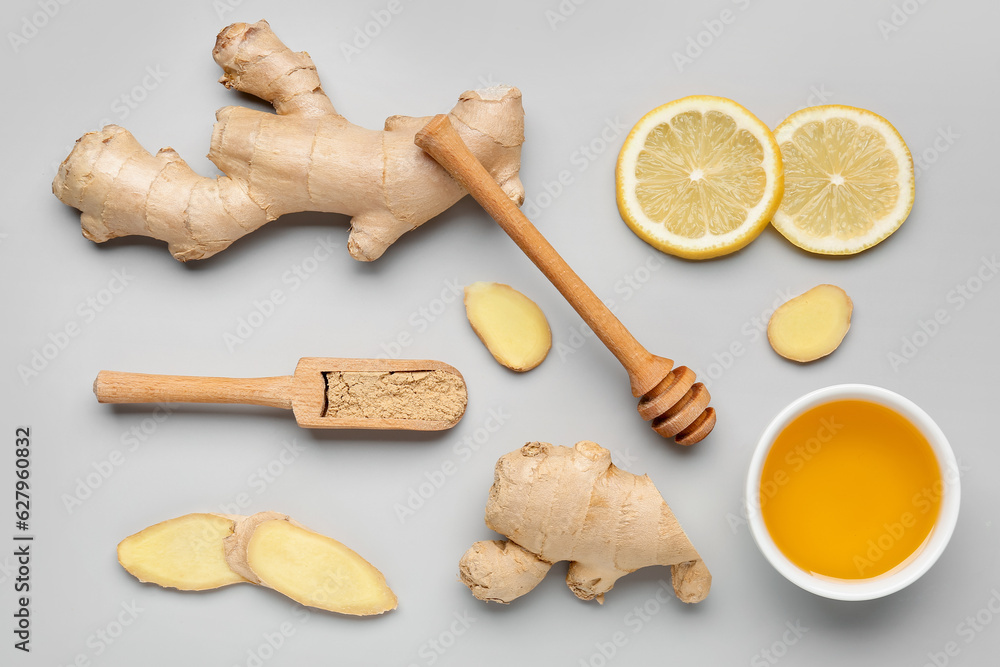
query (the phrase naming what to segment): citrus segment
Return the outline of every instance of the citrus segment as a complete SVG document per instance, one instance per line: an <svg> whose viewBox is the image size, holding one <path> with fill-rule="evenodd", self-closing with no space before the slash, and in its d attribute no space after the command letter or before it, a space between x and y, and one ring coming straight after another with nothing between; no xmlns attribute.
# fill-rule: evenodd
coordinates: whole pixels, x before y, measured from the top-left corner
<svg viewBox="0 0 1000 667"><path fill-rule="evenodd" d="M774 227L794 244L808 251L823 254L854 254L877 244L896 230L908 216L914 198L914 176L911 156L902 138L887 120L869 111L840 105L829 105L804 109L787 118L774 132L783 157L785 176L785 195L773 219Z"/></svg>
<svg viewBox="0 0 1000 667"><path fill-rule="evenodd" d="M693 96L674 101L651 111L638 122L627 138L620 154L616 172L618 206L624 220L641 239L666 252L691 259L711 258L733 252L753 240L767 224L781 198L782 172L780 152L769 129L746 109L731 100L707 96Z"/></svg>

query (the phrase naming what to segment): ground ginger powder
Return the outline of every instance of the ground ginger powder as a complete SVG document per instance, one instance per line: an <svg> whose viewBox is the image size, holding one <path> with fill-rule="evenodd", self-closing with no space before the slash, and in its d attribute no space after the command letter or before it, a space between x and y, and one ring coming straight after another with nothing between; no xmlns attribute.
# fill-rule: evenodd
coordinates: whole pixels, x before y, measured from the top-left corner
<svg viewBox="0 0 1000 667"><path fill-rule="evenodd" d="M397 371L393 372L343 371L325 373L327 384L327 408L325 416L335 418L439 420L453 423L458 421L463 414L466 406L467 396L463 379L454 373L442 370L427 371Z"/></svg>

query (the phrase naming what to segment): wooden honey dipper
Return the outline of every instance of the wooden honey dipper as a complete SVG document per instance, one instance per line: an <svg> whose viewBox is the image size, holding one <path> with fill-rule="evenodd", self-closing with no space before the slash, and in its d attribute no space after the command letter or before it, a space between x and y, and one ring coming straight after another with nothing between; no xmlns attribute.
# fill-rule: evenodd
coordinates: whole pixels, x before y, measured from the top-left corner
<svg viewBox="0 0 1000 667"><path fill-rule="evenodd" d="M695 373L684 365L673 369L673 361L648 352L572 269L502 190L489 173L470 151L445 115L437 115L415 135L415 142L457 180L501 227L552 283L625 368L630 377L632 394L639 399L638 411L657 433L682 445L690 445L700 441L710 433L716 422L715 410L709 406L710 394L702 382L695 382Z"/></svg>

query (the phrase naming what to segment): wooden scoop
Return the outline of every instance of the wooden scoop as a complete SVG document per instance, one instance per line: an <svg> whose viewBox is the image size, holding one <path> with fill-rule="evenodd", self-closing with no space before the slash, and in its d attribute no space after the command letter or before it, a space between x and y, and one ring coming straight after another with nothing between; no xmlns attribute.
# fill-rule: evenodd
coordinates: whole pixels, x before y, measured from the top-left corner
<svg viewBox="0 0 1000 667"><path fill-rule="evenodd" d="M437 361L328 358L301 358L292 376L252 378L193 377L100 371L94 383L94 391L100 403L136 403L169 402L245 404L291 409L299 425L306 428L408 430L432 431L452 428L461 418L467 405L467 389L461 373L450 365Z"/></svg>
<svg viewBox="0 0 1000 667"><path fill-rule="evenodd" d="M657 433L682 445L694 444L707 436L716 423L715 409L708 406L710 395L703 383L695 381L695 373L685 366L674 368L672 360L651 354L635 338L573 270L503 191L491 175L468 149L446 115L437 115L415 135L415 142L457 180L501 227L554 285L625 368L630 376L632 394L639 399L638 411Z"/></svg>

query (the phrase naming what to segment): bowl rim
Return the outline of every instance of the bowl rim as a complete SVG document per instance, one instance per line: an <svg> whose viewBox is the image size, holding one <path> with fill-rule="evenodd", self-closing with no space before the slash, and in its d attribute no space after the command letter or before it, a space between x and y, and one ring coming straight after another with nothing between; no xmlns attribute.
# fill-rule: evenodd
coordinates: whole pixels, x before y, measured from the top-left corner
<svg viewBox="0 0 1000 667"><path fill-rule="evenodd" d="M898 591L914 582L930 569L944 551L954 531L958 519L961 492L959 467L952 448L942 430L927 413L912 401L888 389L868 384L837 384L814 390L792 401L772 419L757 440L746 479L745 498L748 527L758 548L775 569L790 581L805 590L827 598L850 601L875 599ZM764 462L779 432L795 418L811 408L834 401L852 399L869 401L894 410L918 428L930 444L941 470L944 489L938 518L926 540L911 557L890 571L867 579L850 580L838 579L811 574L791 562L777 547L764 524L759 498Z"/></svg>

